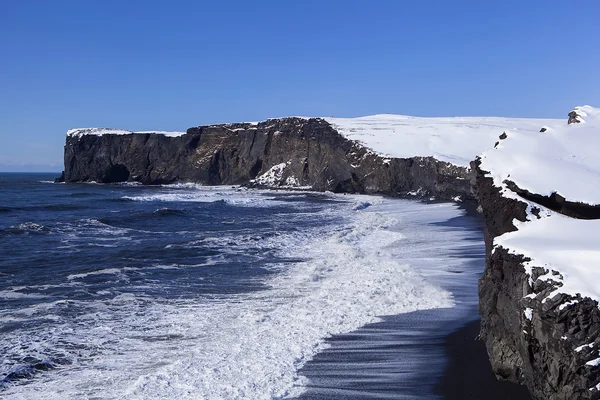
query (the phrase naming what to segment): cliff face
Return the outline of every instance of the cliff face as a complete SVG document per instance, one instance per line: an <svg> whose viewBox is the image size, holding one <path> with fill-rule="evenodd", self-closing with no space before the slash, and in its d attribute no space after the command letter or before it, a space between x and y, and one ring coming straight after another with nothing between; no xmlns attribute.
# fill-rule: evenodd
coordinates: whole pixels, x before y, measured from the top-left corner
<svg viewBox="0 0 600 400"><path fill-rule="evenodd" d="M68 135L65 147L65 162L64 181L69 182L81 182L94 181L104 183L135 181L147 184L163 184L177 181L194 182L211 185L228 184L250 184L269 187L309 187L318 191L328 190L338 192L377 193L404 195L410 192L447 199L457 196L472 198L472 177L467 169L429 157L397 158L383 158L354 141L345 138L323 119L284 118L269 120L256 124L231 124L189 128L186 134L176 137L150 133L139 133L112 135Z"/></svg>
<svg viewBox="0 0 600 400"><path fill-rule="evenodd" d="M515 163L506 171L506 158L501 158L502 151L511 153L523 147L516 134L512 147L507 147L499 153L489 153L487 159L475 161L472 166L476 173L476 189L484 218L484 236L486 247L486 267L479 283L481 326L481 337L485 342L494 372L498 377L526 385L534 399L547 400L588 399L600 399L600 312L596 295L597 282L594 265L598 259L596 238L599 224L590 220L598 219L600 206L577 201L577 196L587 196L595 189L586 189L587 181L581 182L581 188L569 181L579 179L566 169L579 161L588 166L587 173L595 169L589 158L575 147L580 130L569 130L565 127L559 127L549 136L537 136L549 150L551 140L563 141L569 145L569 149L561 148L560 154L549 152L542 154L542 160L553 160L545 166L557 171L537 170L534 154L522 165L538 174L539 180L531 180ZM545 182L550 182L548 188L561 187L562 194L539 190ZM522 189L520 185L537 186L538 190ZM576 229L560 231L555 227L570 227ZM568 132L570 136L564 138L561 130ZM579 144L583 147L589 145L583 141ZM490 165L501 171L491 171ZM545 180L546 172L552 179ZM590 243L584 243L591 234ZM551 128L543 128L542 133ZM566 179L561 181L561 173Z"/></svg>

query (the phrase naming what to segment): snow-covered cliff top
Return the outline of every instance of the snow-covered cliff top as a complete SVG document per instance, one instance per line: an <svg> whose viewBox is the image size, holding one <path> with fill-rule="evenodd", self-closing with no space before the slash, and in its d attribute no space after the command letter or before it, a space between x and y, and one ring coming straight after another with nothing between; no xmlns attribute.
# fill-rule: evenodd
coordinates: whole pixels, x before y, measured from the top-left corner
<svg viewBox="0 0 600 400"><path fill-rule="evenodd" d="M567 124L566 118L557 122L548 122L537 127L536 131L508 131L506 139L500 141L497 148L486 151L482 154L481 170L491 172L495 186L502 187L504 180L514 181L520 189L547 196L555 192L572 202L581 202L589 204L600 204L600 122L600 109L587 106L574 109L580 123Z"/></svg>
<svg viewBox="0 0 600 400"><path fill-rule="evenodd" d="M348 139L357 140L372 150L385 156L403 158L418 156L432 156L439 160L467 167L472 160L484 151L493 147L499 136L506 130L527 133L539 132L541 126L560 123L565 124L565 120L517 118L485 117L418 117L384 114L355 118L324 118Z"/></svg>
<svg viewBox="0 0 600 400"><path fill-rule="evenodd" d="M415 117L400 115L383 114L356 118L323 118L328 122L341 134L349 139L358 141L375 152L385 156L403 158L418 156L432 156L440 160L467 167L477 155L492 147L504 130L523 132L539 132L540 127L546 125L564 123L564 120L490 117ZM124 135L136 133L155 133L173 137L185 134L185 132L134 132L126 130L102 128L81 128L68 130L67 135L80 137L84 135Z"/></svg>
<svg viewBox="0 0 600 400"><path fill-rule="evenodd" d="M571 218L554 212L550 212L541 218L531 217L531 221L523 222L516 221L517 231L505 233L495 239L494 244L504 247L512 253L524 255L532 260L525 263L526 270L531 277L532 267L541 267L547 269L547 273L538 277L539 280L549 280L560 283L560 287L555 290L546 297L550 298L559 293L564 293L574 295L579 294L583 297L587 297L600 301L600 249L598 245L600 241L600 220L584 220ZM551 272L556 270L561 275L556 275ZM533 285L533 279L529 282Z"/></svg>
<svg viewBox="0 0 600 400"><path fill-rule="evenodd" d="M517 199L528 204L528 222L513 221L518 230L495 237L494 244L507 249L512 253L523 255L531 259L524 263L527 273L532 277L532 267L544 267L547 272L536 279L557 282L556 290L546 296L550 298L559 293L588 297L600 301L600 246L600 220L576 219L565 216L522 198L508 188L506 183L509 179L520 188L535 194L547 196L556 191L569 202L578 202L594 205L600 204L600 158L597 153L600 148L600 109L584 106L575 108L571 118L580 122L568 124L566 118L559 123L547 124L536 132L509 131L506 138L500 141L497 148L484 152L481 158L481 169L490 173L496 187L501 188L503 196ZM533 207L540 209L539 213L533 213ZM534 285L533 277L529 284Z"/></svg>
<svg viewBox="0 0 600 400"><path fill-rule="evenodd" d="M175 137L180 136L185 134L185 132L177 132L155 131L139 131L135 132L126 130L109 128L77 128L75 129L71 129L67 131L67 136L82 137L80 136L89 135L101 136L104 135L117 135L140 134L159 134L171 137Z"/></svg>

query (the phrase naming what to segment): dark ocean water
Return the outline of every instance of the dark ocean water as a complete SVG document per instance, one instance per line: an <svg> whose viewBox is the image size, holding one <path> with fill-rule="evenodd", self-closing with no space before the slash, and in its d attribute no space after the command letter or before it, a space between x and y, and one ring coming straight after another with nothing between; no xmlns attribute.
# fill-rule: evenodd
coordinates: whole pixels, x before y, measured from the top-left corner
<svg viewBox="0 0 600 400"><path fill-rule="evenodd" d="M371 398L382 390L393 399L413 391L396 372L421 368L418 360L389 350L404 339L360 356L360 377L351 371L355 362L343 357L327 367L320 359L336 349L335 341L365 336L363 331L383 328L359 347L364 350L390 335L415 335L406 325L426 326L428 322L376 318L383 315L403 315L414 310L440 307L428 321L452 320L470 315L474 305L471 291L460 288L472 284L478 273L470 264L468 252L482 250L469 227L451 225L450 218L461 218L462 212L450 204L426 205L408 201L326 194L257 191L234 187L199 187L192 185L149 187L131 185L53 184L51 174L0 174L0 398L86 398L103 399L130 398L263 399L302 396L309 398ZM335 377L330 373L346 366L349 372ZM378 363L370 372L364 365ZM357 379L364 390L355 391Z"/></svg>

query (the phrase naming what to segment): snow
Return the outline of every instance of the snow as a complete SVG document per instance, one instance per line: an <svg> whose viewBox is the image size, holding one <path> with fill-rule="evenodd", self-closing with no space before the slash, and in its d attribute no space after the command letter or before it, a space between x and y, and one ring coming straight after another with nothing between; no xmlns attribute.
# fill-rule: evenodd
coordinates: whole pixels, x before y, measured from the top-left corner
<svg viewBox="0 0 600 400"><path fill-rule="evenodd" d="M581 352L583 349L588 348L593 348L595 344L594 343L591 343L587 344L580 346L576 348L575 347L575 352Z"/></svg>
<svg viewBox="0 0 600 400"><path fill-rule="evenodd" d="M518 230L506 233L496 238L494 243L508 249L511 253L524 255L532 259L524 263L526 270L531 276L531 267L543 267L549 271L536 279L551 280L563 284L547 297L551 298L558 293L576 294L598 300L600 296L600 270L598 266L600 259L600 220L582 220L570 218L560 214L552 212L540 219L534 218L527 222L513 221ZM553 270L558 271L560 275L551 274Z"/></svg>
<svg viewBox="0 0 600 400"><path fill-rule="evenodd" d="M274 188L289 188L305 190L311 189L311 186L300 186L300 182L299 179L293 176L288 176L284 182L283 177L285 168L291 164L291 159L290 161L278 164L275 165L252 181L251 182L262 186Z"/></svg>
<svg viewBox="0 0 600 400"><path fill-rule="evenodd" d="M530 308L526 308L524 311L524 316L530 321L532 320L533 314L533 310Z"/></svg>
<svg viewBox="0 0 600 400"><path fill-rule="evenodd" d="M600 185L592 183L600 182L600 158L597 153L600 146L600 109L584 106L574 109L581 117L582 123L567 124L566 119L553 124L547 123L545 132L540 132L541 124L536 131L524 130L507 132L507 138L501 141L497 147L483 153L481 168L485 171L490 171L496 187L502 187L504 181L508 179L516 183L520 188L536 194L549 195L556 192L572 202L583 202L589 204L600 204Z"/></svg>
<svg viewBox="0 0 600 400"><path fill-rule="evenodd" d="M595 367L599 365L600 365L600 358L597 358L593 360L587 362L586 365L590 366Z"/></svg>
<svg viewBox="0 0 600 400"><path fill-rule="evenodd" d="M186 134L186 132L179 132L157 131L137 131L135 132L127 130L108 128L77 128L75 129L71 129L67 131L67 136L77 137L81 137L85 135L101 136L106 135L118 135L141 134L158 134L170 137L176 137L181 136Z"/></svg>
<svg viewBox="0 0 600 400"><path fill-rule="evenodd" d="M517 231L506 233L494 239L494 245L508 249L511 253L523 255L531 259L523 264L530 277L530 286L534 285L532 267L543 267L546 273L536 279L555 282L556 289L547 295L546 300L559 294L578 295L600 301L600 270L598 266L600 259L600 220L586 220L570 218L522 198L508 188L506 182L511 179L519 188L547 196L556 191L571 202L584 202L590 204L600 204L600 159L596 153L600 145L600 109L584 106L575 108L581 123L567 124L566 120L556 123L545 123L545 132L509 131L506 139L501 140L497 147L482 154L481 168L493 178L495 186L501 188L503 196L517 199L528 204L528 218L527 222L513 221ZM540 208L539 215L532 215L532 207ZM561 305L560 310L576 302L569 301Z"/></svg>
<svg viewBox="0 0 600 400"><path fill-rule="evenodd" d="M284 163L276 164L263 174L255 179L253 182L261 185L270 186L277 186L281 182L284 170L290 162Z"/></svg>
<svg viewBox="0 0 600 400"><path fill-rule="evenodd" d="M323 118L348 139L355 140L379 154L388 157L405 158L417 156L432 156L439 160L465 167L479 154L493 147L499 136L506 130L525 133L539 132L541 126L560 123L565 124L565 120L488 117L415 117L400 115L383 114L356 118Z"/></svg>

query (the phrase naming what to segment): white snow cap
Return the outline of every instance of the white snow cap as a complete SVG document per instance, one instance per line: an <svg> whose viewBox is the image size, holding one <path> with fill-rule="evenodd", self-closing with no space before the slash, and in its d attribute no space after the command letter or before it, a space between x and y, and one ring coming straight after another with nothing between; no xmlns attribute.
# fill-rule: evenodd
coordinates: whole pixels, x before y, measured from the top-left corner
<svg viewBox="0 0 600 400"><path fill-rule="evenodd" d="M527 273L531 275L532 267L541 267L547 269L547 273L540 276L536 279L557 281L562 285L546 297L551 298L560 293L574 295L579 294L584 297L600 300L600 270L598 266L600 262L600 250L597 245L600 241L600 220L583 220L571 218L556 213L552 213L540 219L531 216L531 221L516 223L517 231L505 233L494 240L494 244L509 249L511 253L524 255L532 260L524 263ZM561 275L554 275L551 271L556 271Z"/></svg>
<svg viewBox="0 0 600 400"><path fill-rule="evenodd" d="M557 123L547 123L542 128L541 124L536 131L507 131L507 138L500 141L497 148L484 152L481 157L482 161L481 168L485 171L489 171L494 180L495 186L502 187L504 180L510 180L520 188L530 192L548 196L555 192L572 202L581 202L589 204L600 204L600 158L597 153L600 148L600 109L587 106L574 108L582 123L567 124L567 118Z"/></svg>
<svg viewBox="0 0 600 400"><path fill-rule="evenodd" d="M505 139L501 140L496 148L483 153L481 167L493 178L495 186L501 188L504 196L517 199L528 204L528 222L513 221L517 230L495 238L494 244L531 259L523 264L531 278L533 267L541 267L547 271L536 279L557 282L557 288L546 297L551 298L560 293L591 298L600 302L600 270L598 266L600 262L600 220L587 220L571 218L554 212L520 197L507 187L506 181L510 180L522 189L536 194L547 195L556 192L572 202L581 202L593 205L600 205L600 157L596 156L600 145L600 109L587 106L574 108L579 123L567 124L566 118L559 123L547 124L536 132L508 131ZM530 210L535 206L541 210L534 216Z"/></svg>
<svg viewBox="0 0 600 400"><path fill-rule="evenodd" d="M67 130L67 136L81 137L85 135L103 136L104 135L118 135L141 134L159 134L170 137L176 137L184 135L187 132L178 132L156 131L131 131L119 129L107 128L78 128L74 129Z"/></svg>
<svg viewBox="0 0 600 400"><path fill-rule="evenodd" d="M407 158L417 156L432 156L439 160L466 167L482 152L493 147L499 136L506 130L525 132L539 132L541 126L548 124L566 123L565 120L517 118L487 117L415 117L401 115L382 114L357 118L323 118L349 139L358 141L375 152L388 157Z"/></svg>

